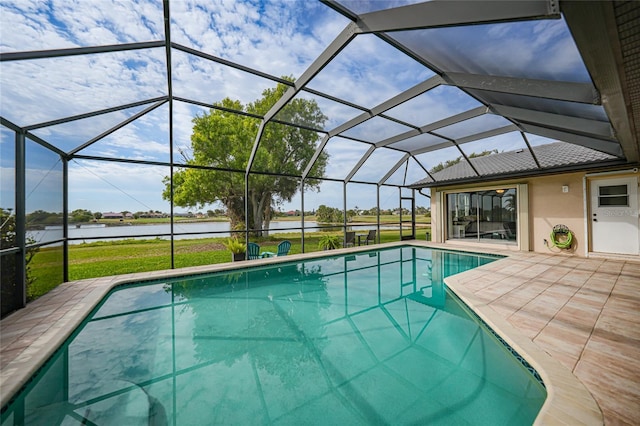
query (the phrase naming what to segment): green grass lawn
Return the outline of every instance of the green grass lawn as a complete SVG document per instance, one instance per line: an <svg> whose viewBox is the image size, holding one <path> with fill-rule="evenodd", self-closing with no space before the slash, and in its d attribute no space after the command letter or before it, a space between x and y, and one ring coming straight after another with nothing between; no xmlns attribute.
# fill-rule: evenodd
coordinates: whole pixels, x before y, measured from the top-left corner
<svg viewBox="0 0 640 426"><path fill-rule="evenodd" d="M171 269L171 243L167 240L158 239L138 240L127 240L94 242L69 246L69 277L71 281L90 278L166 269ZM209 238L203 239L174 240L174 255L175 268L231 262L231 254L222 244L227 238ZM63 252L62 247L45 248L40 249L30 264L30 276L35 280L28 288L29 299L34 299L56 287L63 281ZM254 241L260 244L262 251L276 252L278 243L286 239L292 242L290 254L302 253L301 234L296 232L272 234L269 238ZM319 251L318 242L321 236L327 233L305 233L305 252ZM398 230L380 232L380 242L400 241ZM342 238L341 231L332 233ZM420 229L418 238L424 233Z"/></svg>

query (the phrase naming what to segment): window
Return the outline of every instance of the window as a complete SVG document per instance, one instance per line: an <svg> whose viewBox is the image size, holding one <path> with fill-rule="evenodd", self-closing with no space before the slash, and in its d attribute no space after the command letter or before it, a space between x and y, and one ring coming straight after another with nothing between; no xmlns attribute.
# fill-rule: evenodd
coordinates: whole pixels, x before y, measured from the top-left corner
<svg viewBox="0 0 640 426"><path fill-rule="evenodd" d="M517 190L513 188L505 188L470 192L446 193L447 239L454 240L475 240L485 242L517 243Z"/></svg>
<svg viewBox="0 0 640 426"><path fill-rule="evenodd" d="M618 206L629 207L629 201L628 188L626 184L622 185L602 186L599 187L599 191L598 202L599 207L608 206Z"/></svg>

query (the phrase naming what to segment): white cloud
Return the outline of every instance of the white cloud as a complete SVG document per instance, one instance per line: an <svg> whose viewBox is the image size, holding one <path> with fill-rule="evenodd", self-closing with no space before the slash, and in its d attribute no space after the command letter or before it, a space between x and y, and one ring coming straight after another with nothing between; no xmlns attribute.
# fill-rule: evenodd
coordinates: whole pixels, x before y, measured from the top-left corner
<svg viewBox="0 0 640 426"><path fill-rule="evenodd" d="M78 152L78 154L87 155L105 156L106 157L169 162L169 155L168 108L166 103L140 118Z"/></svg>
<svg viewBox="0 0 640 426"><path fill-rule="evenodd" d="M15 0L3 2L0 8L0 21L2 25L0 31L3 51L17 51L50 49L158 40L164 37L162 3L154 0L138 0L134 2L107 0L81 1L65 0L42 1L36 0Z"/></svg>
<svg viewBox="0 0 640 426"><path fill-rule="evenodd" d="M66 48L78 46L70 40L43 16L48 9L45 3L37 0L17 0L3 2L0 6L0 43L2 52L33 50L41 50L55 48Z"/></svg>
<svg viewBox="0 0 640 426"><path fill-rule="evenodd" d="M36 168L28 167L25 172L26 184L26 191L25 195L27 212L38 210L43 210L51 212L62 212L63 206L63 176L61 166L51 168Z"/></svg>
<svg viewBox="0 0 640 426"><path fill-rule="evenodd" d="M230 1L182 1L171 3L173 41L277 76L286 75L299 76L346 25L348 20L320 4L306 1L294 2L268 1L257 3Z"/></svg>
<svg viewBox="0 0 640 426"><path fill-rule="evenodd" d="M3 89L2 93L3 105L11 104L12 108L8 111L3 108L3 115L20 125L27 125L94 111L150 98L166 95L166 80L162 48L144 52L125 52L3 63L0 78Z"/></svg>
<svg viewBox="0 0 640 426"><path fill-rule="evenodd" d="M440 163L444 162L448 160L453 160L457 158L461 155L460 151L455 147L452 146L434 151L432 151L415 156L425 168L429 170Z"/></svg>
<svg viewBox="0 0 640 426"><path fill-rule="evenodd" d="M274 87L276 83L254 75L181 52L174 51L172 55L173 69L172 75L174 95L180 97L197 100L206 103L212 103L220 101L226 97L239 100L244 104L252 102L261 97L262 91L268 88Z"/></svg>
<svg viewBox="0 0 640 426"><path fill-rule="evenodd" d="M345 122L361 114L362 111L340 103L332 101L322 97L313 95L302 90L297 96L299 98L316 102L322 112L327 118L324 128L324 130L332 130Z"/></svg>
<svg viewBox="0 0 640 426"><path fill-rule="evenodd" d="M304 196L304 207L305 211L310 211L315 210L321 205L325 205L329 207L339 208L343 208L343 191L344 187L341 182L326 181L321 183L319 192L307 190ZM368 185L351 183L347 185L347 208L351 209L357 206L361 209L368 209L376 207L376 184ZM380 190L386 206L381 208L388 208L389 205L397 205L398 196L396 188L389 190L384 187ZM284 203L283 210L296 209L300 209L300 196L298 192L293 198L291 203ZM390 192L394 194L391 201L388 199Z"/></svg>
<svg viewBox="0 0 640 426"><path fill-rule="evenodd" d="M350 129L342 134L346 136L367 141L377 142L398 134L400 134L412 130L411 128L381 117L374 117Z"/></svg>
<svg viewBox="0 0 640 426"><path fill-rule="evenodd" d="M345 27L349 20L319 2L301 1L171 0L171 40L276 76L300 76ZM123 52L1 63L2 116L22 126L83 113L168 94L164 48ZM162 2L158 0L96 0L76 1L6 0L0 4L0 48L3 52L37 50L158 40L164 37ZM420 31L416 46L440 58L446 69L507 75L519 74L556 78L586 75L565 24L560 20ZM366 107L374 106L432 76L432 72L373 35L360 35L324 68L309 86ZM276 86L274 82L175 50L171 51L174 95L210 103L229 97L246 104L259 98L264 89ZM159 109L81 152L123 158L168 161L168 118ZM436 90L389 113L420 126L477 105L457 90ZM149 167L92 162L91 169L140 195L157 209L166 204L160 200L162 173L148 173ZM35 133L68 151L128 117L130 112L120 112L40 130ZM369 145L331 140L327 148L331 156L327 171L328 176L344 178L365 152ZM74 172L72 199L90 198L98 205L119 202L123 193L85 173ZM173 126L176 159L181 149L189 149L193 115L204 109L175 101ZM324 99L316 99L328 118L327 129L333 129L361 112ZM378 161L374 181L396 160ZM364 135L354 128L354 134L382 139L382 128L375 127ZM429 161L453 155L446 151L427 154ZM143 210L147 208L127 206L92 208L97 210L121 209ZM379 120L372 120L361 128L369 127ZM88 192L81 197L80 189ZM313 98L307 92L302 97Z"/></svg>
<svg viewBox="0 0 640 426"><path fill-rule="evenodd" d="M359 170L354 175L353 180L365 182L379 182L384 176L402 157L404 153L386 148L380 148L375 150L367 160L363 164Z"/></svg>
<svg viewBox="0 0 640 426"><path fill-rule="evenodd" d="M56 126L45 127L33 130L32 133L51 143L55 146L65 151L70 151L78 147L111 128L123 122L131 116L145 108L144 106L132 109L132 111L118 111L108 114L104 114L84 119L61 124Z"/></svg>
<svg viewBox="0 0 640 426"><path fill-rule="evenodd" d="M9 209L7 208L15 209L15 169L12 167L0 166L0 208Z"/></svg>
<svg viewBox="0 0 640 426"><path fill-rule="evenodd" d="M360 143L337 137L329 140L324 150L329 154L330 158L325 174L328 178L344 179L366 152L369 148L369 144Z"/></svg>
<svg viewBox="0 0 640 426"><path fill-rule="evenodd" d="M524 140L519 132L510 132L508 133L460 145L461 149L468 155L474 153L478 154L484 151L489 151L498 150L498 152L502 152L513 151L519 149L527 149L526 144Z"/></svg>
<svg viewBox="0 0 640 426"><path fill-rule="evenodd" d="M443 85L433 89L394 108L384 113L390 117L397 118L417 126L423 126L476 107L482 105L470 96L452 87Z"/></svg>
<svg viewBox="0 0 640 426"><path fill-rule="evenodd" d="M148 0L138 0L134 2L127 2L110 0L90 1L57 0L53 2L52 15L79 44L85 46L158 40L164 37L162 2Z"/></svg>
<svg viewBox="0 0 640 426"><path fill-rule="evenodd" d="M100 161L73 160L69 166L69 190L70 210L81 208L97 211L146 211L150 209L164 211L168 211L168 203L162 200L161 195L164 188L163 178L169 174L169 167L149 166Z"/></svg>
<svg viewBox="0 0 640 426"><path fill-rule="evenodd" d="M352 102L370 108L398 94L433 75L432 71L403 55L399 55L398 51L387 43L372 35L359 35L329 63L310 83L309 87Z"/></svg>
<svg viewBox="0 0 640 426"><path fill-rule="evenodd" d="M191 144L190 140L193 126L192 119L197 115L202 115L208 111L207 109L192 105L180 102L175 102L173 111L174 113L174 134L173 138L174 144L174 155L177 161L184 161L179 151L187 152L190 157L191 151Z"/></svg>

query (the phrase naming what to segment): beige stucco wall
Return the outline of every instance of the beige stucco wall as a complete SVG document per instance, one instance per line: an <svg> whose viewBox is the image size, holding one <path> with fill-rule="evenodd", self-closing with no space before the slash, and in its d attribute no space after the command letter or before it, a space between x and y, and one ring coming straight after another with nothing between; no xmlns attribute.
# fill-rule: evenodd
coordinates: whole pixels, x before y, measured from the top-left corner
<svg viewBox="0 0 640 426"><path fill-rule="evenodd" d="M585 221L583 187L583 181L584 173L574 173L535 178L527 180L529 191L530 250L537 252L556 252L565 251L553 247L549 244L545 245L544 240L550 241L550 234L554 226L558 224L565 224L574 233L574 242L571 250L577 254L584 254L587 238L585 234ZM569 192L563 194L561 186L568 186Z"/></svg>
<svg viewBox="0 0 640 426"><path fill-rule="evenodd" d="M439 242L445 242L444 233L444 211L440 204L442 200L437 192L486 189L498 188L502 186L527 185L528 193L528 244L518 249L546 253L565 253L570 252L584 257L588 251L588 228L587 215L584 194L586 184L588 192L589 177L585 172L576 172L547 176L452 186L446 187L432 188L432 230L433 240ZM574 243L570 250L562 250L551 245L550 240L550 233L556 224L564 224L574 233ZM563 186L568 186L568 192L563 192ZM514 250L519 248L512 246L506 248ZM473 242L468 244L473 244L477 245L482 243ZM626 176L622 173L615 177Z"/></svg>
<svg viewBox="0 0 640 426"><path fill-rule="evenodd" d="M443 223L446 219L445 208L441 203L441 194L446 192L469 191L526 185L527 190L519 193L529 192L526 198L528 208L523 201L518 207L520 218L526 218L527 238L519 238L519 246L505 244L502 249L532 251L540 253L570 253L585 257L590 250L587 234L590 230L588 202L585 206L585 192L589 193L589 185L592 180L632 176L638 176L636 171L627 170L623 171L590 174L586 172L566 173L556 175L441 187L431 189L432 239L437 242L446 242L445 231ZM558 224L567 225L574 235L574 242L570 250L563 250L552 246L550 239L551 230ZM497 245L475 242L466 242L462 240L455 240L455 244L479 246L485 245L494 247ZM562 192L562 186L568 186L568 192Z"/></svg>

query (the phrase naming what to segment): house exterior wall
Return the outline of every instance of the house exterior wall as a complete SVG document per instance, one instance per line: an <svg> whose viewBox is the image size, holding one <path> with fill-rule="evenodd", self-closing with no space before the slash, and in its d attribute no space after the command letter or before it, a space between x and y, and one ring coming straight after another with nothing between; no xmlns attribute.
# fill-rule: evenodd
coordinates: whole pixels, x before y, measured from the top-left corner
<svg viewBox="0 0 640 426"><path fill-rule="evenodd" d="M438 242L446 242L446 200L445 196L446 192L467 191L519 186L519 193L527 192L526 203L519 202L519 246L507 245L500 248L547 253L569 252L582 256L589 254L589 183L596 178L634 176L629 170L607 174L589 174L585 172L567 173L536 177L469 184L432 188L432 240ZM564 250L551 246L550 235L553 227L559 224L566 225L574 235L573 243L571 249ZM480 246L486 243L455 240L456 244L464 244ZM495 248L497 244L487 244ZM565 186L568 192L562 191Z"/></svg>
<svg viewBox="0 0 640 426"><path fill-rule="evenodd" d="M527 181L529 189L530 251L539 252L560 251L560 249L551 247L550 240L550 233L555 225L564 224L571 230L574 235L571 251L577 254L584 254L587 237L585 233L585 220L583 182L584 173L575 173L532 178ZM568 192L561 191L563 186L568 186Z"/></svg>

